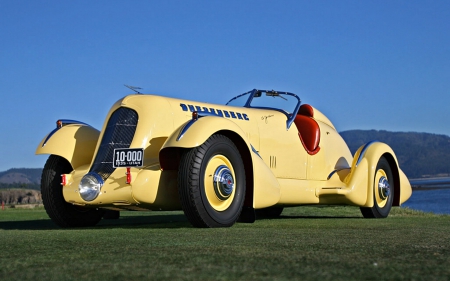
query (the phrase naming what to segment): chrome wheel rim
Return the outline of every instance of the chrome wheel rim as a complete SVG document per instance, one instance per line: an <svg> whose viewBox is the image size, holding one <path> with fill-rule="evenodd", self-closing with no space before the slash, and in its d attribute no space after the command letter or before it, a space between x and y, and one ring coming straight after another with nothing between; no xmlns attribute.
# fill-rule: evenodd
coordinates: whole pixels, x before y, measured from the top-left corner
<svg viewBox="0 0 450 281"><path fill-rule="evenodd" d="M230 169L226 166L225 165L221 165L216 169L213 179L214 177L213 183L215 192L217 197L221 200L225 200L230 197L234 189L234 179Z"/></svg>
<svg viewBox="0 0 450 281"><path fill-rule="evenodd" d="M206 167L204 179L204 185L206 197L212 208L217 211L225 211L232 203L235 196L236 185L235 184L235 173L232 165L228 158L223 155L214 155L209 161Z"/></svg>
<svg viewBox="0 0 450 281"><path fill-rule="evenodd" d="M386 173L384 170L378 170L376 174L375 182L377 183L377 189L375 193L375 199L377 204L381 208L385 206L391 193L390 186Z"/></svg>

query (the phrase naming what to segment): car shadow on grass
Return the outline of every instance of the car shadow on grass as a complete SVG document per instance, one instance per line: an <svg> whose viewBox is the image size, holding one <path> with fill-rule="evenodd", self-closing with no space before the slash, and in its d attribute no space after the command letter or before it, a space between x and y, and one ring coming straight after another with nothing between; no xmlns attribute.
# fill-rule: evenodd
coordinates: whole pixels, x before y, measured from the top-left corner
<svg viewBox="0 0 450 281"><path fill-rule="evenodd" d="M185 216L182 214L177 214L175 215L169 215L129 216L124 216L117 219L102 219L97 225L92 227L72 228L62 228L58 226L49 219L14 221L0 221L0 230L38 230L85 229L94 229L117 228L188 228L192 227Z"/></svg>
<svg viewBox="0 0 450 281"><path fill-rule="evenodd" d="M172 215L160 215L138 216L124 216L119 219L102 219L99 223L95 228L188 228L192 227L184 214L174 214Z"/></svg>
<svg viewBox="0 0 450 281"><path fill-rule="evenodd" d="M37 220L15 221L1 221L0 224L0 230L42 230L57 229L58 227L49 219L47 220Z"/></svg>
<svg viewBox="0 0 450 281"><path fill-rule="evenodd" d="M318 216L310 215L298 215L294 216L282 215L279 217L274 219L364 219L364 217L360 216L338 216L316 215Z"/></svg>
<svg viewBox="0 0 450 281"><path fill-rule="evenodd" d="M122 216L118 219L102 219L96 226L79 228L62 228L58 226L49 219L30 220L18 221L4 221L0 222L0 230L39 230L84 229L98 229L137 228L167 229L168 228L191 228L193 227L189 222L184 214L165 214L157 215L153 214L151 215L142 215L134 216L130 215ZM271 220L313 219L363 219L363 216L349 216L313 215L281 215L280 217L274 218L257 218L256 221Z"/></svg>

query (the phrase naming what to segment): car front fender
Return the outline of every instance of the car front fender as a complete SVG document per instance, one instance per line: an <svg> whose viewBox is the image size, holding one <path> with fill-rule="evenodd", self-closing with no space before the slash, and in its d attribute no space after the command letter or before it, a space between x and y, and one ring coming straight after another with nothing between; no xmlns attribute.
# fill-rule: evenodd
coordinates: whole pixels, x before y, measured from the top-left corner
<svg viewBox="0 0 450 281"><path fill-rule="evenodd" d="M246 133L233 121L221 117L209 116L199 118L196 122L188 121L181 126L167 139L160 152L160 158L162 162L166 162L162 158L169 158L170 153L166 153L172 148L193 148L201 145L212 135L216 133L221 133L229 137L238 147L244 162L249 164L245 167L247 177L252 176L251 182L253 186L247 186L247 188L252 190L252 207L257 209L272 206L278 203L281 195L280 190L280 186L275 176L260 157L249 141ZM176 166L172 164L172 169ZM163 169L166 165L162 164Z"/></svg>
<svg viewBox="0 0 450 281"><path fill-rule="evenodd" d="M250 148L246 134L237 124L230 120L221 117L211 116L207 116L198 119L197 121L190 120L182 125L171 134L166 141L161 150L168 147L191 148L196 147L202 144L212 135L220 131L231 131L239 135L246 143L249 150Z"/></svg>
<svg viewBox="0 0 450 281"><path fill-rule="evenodd" d="M100 132L94 128L85 124L70 124L54 130L42 140L36 150L35 154L51 154L60 156L69 161L74 169L82 165L90 164L96 147Z"/></svg>

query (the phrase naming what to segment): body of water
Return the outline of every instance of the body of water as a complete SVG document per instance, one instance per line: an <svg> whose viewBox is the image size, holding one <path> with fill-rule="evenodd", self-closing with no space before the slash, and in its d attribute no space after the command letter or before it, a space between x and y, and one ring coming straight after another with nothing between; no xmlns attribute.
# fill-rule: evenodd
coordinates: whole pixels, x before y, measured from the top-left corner
<svg viewBox="0 0 450 281"><path fill-rule="evenodd" d="M401 207L408 207L412 209L419 210L427 212L432 212L438 214L450 214L450 188L434 189L427 189L413 189L413 193L409 200L404 203Z"/></svg>

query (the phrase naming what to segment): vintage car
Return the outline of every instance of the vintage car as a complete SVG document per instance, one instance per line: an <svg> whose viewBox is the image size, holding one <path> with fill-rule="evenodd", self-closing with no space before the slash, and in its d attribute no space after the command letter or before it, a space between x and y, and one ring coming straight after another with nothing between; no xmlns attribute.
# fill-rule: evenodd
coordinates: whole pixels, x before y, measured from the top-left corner
<svg viewBox="0 0 450 281"><path fill-rule="evenodd" d="M305 205L348 205L359 206L365 218L386 218L393 206L399 206L409 198L412 192L409 181L399 167L397 157L388 145L375 141L362 145L352 157L348 147L328 118L313 106L302 103L297 95L286 92L255 89L231 99L226 105L213 104L137 93L121 98L111 108L101 131L81 122L70 120L58 120L56 128L41 141L35 154L50 154L43 171L41 188L44 205L49 217L60 227L91 226L97 224L107 212L113 217L126 210L183 210L190 223L196 227L230 227L237 221L254 222L256 215L278 217L285 207Z"/></svg>

